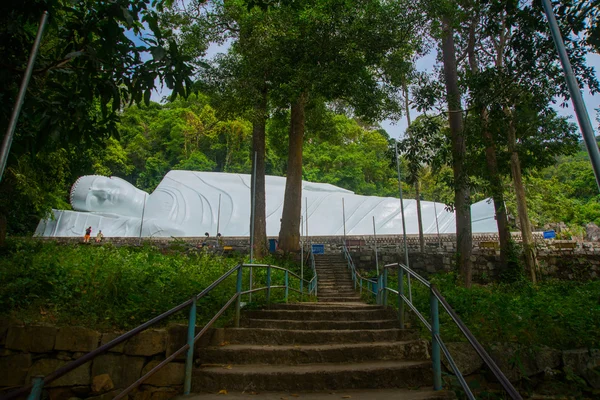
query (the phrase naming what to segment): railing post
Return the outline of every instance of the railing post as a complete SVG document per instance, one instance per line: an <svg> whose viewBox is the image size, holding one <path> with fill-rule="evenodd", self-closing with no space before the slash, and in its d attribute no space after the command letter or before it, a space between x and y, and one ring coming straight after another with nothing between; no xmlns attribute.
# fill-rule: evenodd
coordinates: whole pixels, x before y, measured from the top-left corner
<svg viewBox="0 0 600 400"><path fill-rule="evenodd" d="M31 391L27 399L28 400L39 400L41 396L44 384L44 377L42 376L36 376L32 378L32 384L33 386Z"/></svg>
<svg viewBox="0 0 600 400"><path fill-rule="evenodd" d="M398 269L398 310L400 329L404 329L404 298L403 300L404 292L404 286L403 281L404 275L404 271L399 264Z"/></svg>
<svg viewBox="0 0 600 400"><path fill-rule="evenodd" d="M238 328L240 324L240 311L241 303L242 281L242 276L243 268L241 264L238 268L237 277L236 287L237 297L236 301L235 318L235 327Z"/></svg>
<svg viewBox="0 0 600 400"><path fill-rule="evenodd" d="M432 290L430 292L430 308L432 336L432 358L434 390L442 390L441 366L440 347L437 337L439 336L439 319L438 300L435 296Z"/></svg>
<svg viewBox="0 0 600 400"><path fill-rule="evenodd" d="M388 296L387 285L388 287L388 268L384 267L383 276L382 292L384 309L385 308L387 308Z"/></svg>
<svg viewBox="0 0 600 400"><path fill-rule="evenodd" d="M267 267L267 281L266 300L268 306L270 304L270 300L271 282L271 269L270 265L268 266Z"/></svg>
<svg viewBox="0 0 600 400"><path fill-rule="evenodd" d="M288 286L289 281L288 280L288 272L286 269L285 274L285 302L288 303L288 295L289 291Z"/></svg>
<svg viewBox="0 0 600 400"><path fill-rule="evenodd" d="M194 350L195 327L196 325L196 303L197 299L194 296L190 309L189 314L188 325L187 340L188 348L186 358L185 372L184 391L184 395L189 395L191 390L191 384Z"/></svg>
<svg viewBox="0 0 600 400"><path fill-rule="evenodd" d="M362 286L362 278L359 282L360 290L360 292L359 292L362 297L363 284Z"/></svg>

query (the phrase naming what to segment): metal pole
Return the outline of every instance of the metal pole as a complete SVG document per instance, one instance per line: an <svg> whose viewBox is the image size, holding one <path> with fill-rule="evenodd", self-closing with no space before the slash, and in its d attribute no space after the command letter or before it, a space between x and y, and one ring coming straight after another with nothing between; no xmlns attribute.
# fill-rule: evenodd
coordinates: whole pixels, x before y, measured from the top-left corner
<svg viewBox="0 0 600 400"><path fill-rule="evenodd" d="M221 200L221 194L219 194L218 207L217 226L217 232L216 234L217 246L215 247L219 248L219 237L220 219Z"/></svg>
<svg viewBox="0 0 600 400"><path fill-rule="evenodd" d="M404 329L404 300L402 296L404 295L404 286L403 282L404 276L404 270L400 267L398 267L398 309L399 317L400 329Z"/></svg>
<svg viewBox="0 0 600 400"><path fill-rule="evenodd" d="M240 321L241 298L242 285L243 275L243 269L242 265L239 265L238 267L236 285L236 289L237 295L235 313L235 327L239 329Z"/></svg>
<svg viewBox="0 0 600 400"><path fill-rule="evenodd" d="M373 229L374 235L375 251L376 263L376 267L377 275L379 276L378 257L377 241L376 232L375 222L375 218L373 215Z"/></svg>
<svg viewBox="0 0 600 400"><path fill-rule="evenodd" d="M267 307L270 307L270 302L271 282L271 265L267 266L267 284L266 297Z"/></svg>
<svg viewBox="0 0 600 400"><path fill-rule="evenodd" d="M343 228L344 246L346 243L346 228L345 211L345 203L344 198L342 198L342 202L343 220Z"/></svg>
<svg viewBox="0 0 600 400"><path fill-rule="evenodd" d="M1 181L5 170L17 123L24 100L27 88L33 71L33 67L38 53L44 31L48 18L48 12L44 11L41 18L35 40L31 50L27 66L21 84L5 136L0 151L0 181Z"/></svg>
<svg viewBox="0 0 600 400"><path fill-rule="evenodd" d="M251 214L251 232L250 255L250 264L254 263L253 262L254 248L254 237L255 215L255 204L256 182L256 170L257 156L257 152L255 152L254 159L254 163L252 185L252 194L251 203L252 207ZM253 269L254 268L250 267L249 272L249 290L252 290L253 286ZM249 293L249 302L253 301L252 300L252 293Z"/></svg>
<svg viewBox="0 0 600 400"><path fill-rule="evenodd" d="M441 242L440 234L439 231L438 216L436 206L436 201L434 201L434 209L436 225L437 236L438 238L438 247L440 248L442 247ZM437 200L437 195L436 198Z"/></svg>
<svg viewBox="0 0 600 400"><path fill-rule="evenodd" d="M31 391L28 397L27 396L27 400L38 400L41 398L42 392L44 385L44 377L42 376L36 376L32 378L32 384L33 386Z"/></svg>
<svg viewBox="0 0 600 400"><path fill-rule="evenodd" d="M405 262L406 268L410 268L407 244L406 229L404 209L403 202L403 196L401 178L400 166L397 145L397 141L395 141L395 150L397 165L397 169L399 188L400 201L401 209L402 223L404 243ZM412 303L411 279L410 274L407 274L407 279L409 295L409 299Z"/></svg>
<svg viewBox="0 0 600 400"><path fill-rule="evenodd" d="M191 383L193 362L194 348L195 331L196 323L196 302L198 298L194 297L191 305L189 313L188 328L187 341L188 347L186 359L185 370L184 391L184 395L189 395L191 390Z"/></svg>
<svg viewBox="0 0 600 400"><path fill-rule="evenodd" d="M251 210L251 219L250 250L250 263L253 264L254 244L254 237L255 215L255 204L256 182L256 172L257 152L255 152L254 159L254 164L252 180L252 187ZM250 278L252 275L252 269L250 269ZM250 291L252 288L250 286ZM251 292L250 295L251 297Z"/></svg>
<svg viewBox="0 0 600 400"><path fill-rule="evenodd" d="M304 259L303 254L304 240L302 239L303 235L303 218L301 215L301 228L300 226L301 234L300 238L301 242L301 273L300 286L301 298L302 300L304 281Z"/></svg>
<svg viewBox="0 0 600 400"><path fill-rule="evenodd" d="M434 386L434 390L442 390L441 366L440 345L437 339L439 336L439 321L438 300L432 291L430 291L430 308L431 322L432 344L432 351L431 355L432 361Z"/></svg>
<svg viewBox="0 0 600 400"><path fill-rule="evenodd" d="M144 193L144 201L142 214L141 219L140 231L139 236L139 244L141 244L142 233L144 218L146 202L147 195L148 194Z"/></svg>
<svg viewBox="0 0 600 400"><path fill-rule="evenodd" d="M306 236L309 237L309 231L308 218L309 220L308 211L308 201L306 196L305 199L305 206L306 224ZM309 238L309 242L312 243L312 242Z"/></svg>
<svg viewBox="0 0 600 400"><path fill-rule="evenodd" d="M550 0L541 0L549 23L551 33L562 65L566 80L580 128L592 165L595 175L597 184L600 190L600 155L591 122L576 79L572 69L556 19L553 10Z"/></svg>

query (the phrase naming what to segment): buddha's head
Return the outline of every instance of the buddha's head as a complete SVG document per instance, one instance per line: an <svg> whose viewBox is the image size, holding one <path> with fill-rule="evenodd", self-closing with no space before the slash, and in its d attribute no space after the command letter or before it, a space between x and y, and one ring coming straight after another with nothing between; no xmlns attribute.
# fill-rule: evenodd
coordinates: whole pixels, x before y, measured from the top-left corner
<svg viewBox="0 0 600 400"><path fill-rule="evenodd" d="M147 193L138 189L127 181L117 177L108 177L96 175L87 175L79 178L72 187L70 197L70 201L74 210L79 211L108 213L132 217L141 217L145 197Z"/></svg>

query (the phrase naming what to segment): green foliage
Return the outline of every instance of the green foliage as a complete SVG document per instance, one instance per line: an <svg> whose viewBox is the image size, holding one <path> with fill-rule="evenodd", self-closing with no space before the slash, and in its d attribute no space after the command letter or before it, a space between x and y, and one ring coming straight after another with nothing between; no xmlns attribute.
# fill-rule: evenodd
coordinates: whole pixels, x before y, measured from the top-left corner
<svg viewBox="0 0 600 400"><path fill-rule="evenodd" d="M202 291L214 281L242 260L212 256L202 252L183 252L175 247L165 252L149 246L138 247L115 247L108 244L100 246L76 245L61 245L56 243L33 240L11 240L1 249L0 268L0 314L11 315L29 322L42 321L70 325L81 325L101 329L109 328L124 329L135 326L170 309ZM235 294L236 274L234 273L215 290L199 302L198 311L199 324L208 321ZM298 263L292 260L281 260L270 256L259 262L290 268L293 272L300 273ZM266 268L254 268L254 287L266 286ZM282 271L272 270L272 285L284 285L284 275ZM275 302L283 301L283 289L272 289L271 300ZM257 293L253 298L253 302L265 301L265 293ZM299 280L290 276L290 286L299 288ZM175 320L181 321L187 319L187 313L183 312L175 316ZM244 270L244 287L248 287L248 271ZM291 301L298 298L290 291Z"/></svg>
<svg viewBox="0 0 600 400"><path fill-rule="evenodd" d="M598 297L600 290L600 281L583 282L547 280L535 286L525 279L508 284L490 284L483 286L478 285L468 288L458 285L455 273L431 275L430 281L437 287L448 302L479 341L486 344L510 342L529 347L544 345L559 349L570 349L584 347L594 348L600 345L600 305ZM440 308L440 325L443 340L447 342L466 341L450 317ZM429 319L429 291L424 286L413 280L413 304ZM397 276L390 276L389 286L397 287ZM422 328L421 322L414 318L414 326ZM390 304L396 304L396 299L390 295Z"/></svg>

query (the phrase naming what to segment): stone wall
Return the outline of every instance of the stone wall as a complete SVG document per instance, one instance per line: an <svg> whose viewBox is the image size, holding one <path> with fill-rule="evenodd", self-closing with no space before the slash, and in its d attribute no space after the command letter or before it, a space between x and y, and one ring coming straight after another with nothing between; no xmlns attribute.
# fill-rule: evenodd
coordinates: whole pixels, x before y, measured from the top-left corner
<svg viewBox="0 0 600 400"><path fill-rule="evenodd" d="M488 353L505 375L521 392L533 392L535 396L548 396L567 395L579 398L583 392L592 392L600 389L600 350L594 349L559 350L542 346L534 349L521 346L517 343L495 343L486 346ZM468 382L478 381L479 390L495 386L488 383L496 381L471 345L464 342L458 343L448 343L447 346L457 366ZM450 373L451 368L444 355L442 359L446 371Z"/></svg>
<svg viewBox="0 0 600 400"><path fill-rule="evenodd" d="M111 399L185 344L187 335L187 325L173 325L163 329L149 329L143 332L63 376L45 387L50 400L67 400L72 398L106 400ZM24 325L7 320L0 320L0 393L29 384L34 376L46 376L59 368L121 335L121 333L113 332L102 333L83 327L58 327L43 325ZM145 381L129 398L137 400L163 400L181 394L184 377L184 355L175 359ZM197 347L205 346L212 340L216 340L215 330L210 330L197 343ZM201 353L196 350L195 357Z"/></svg>
<svg viewBox="0 0 600 400"><path fill-rule="evenodd" d="M539 276L581 280L598 279L600 272L600 242L587 242L568 240L544 240L540 234L536 233L535 238L540 267ZM425 250L421 252L417 235L407 235L407 245L411 267L424 275L441 271L451 271L455 264L454 260L456 249L455 234L425 235ZM345 237L357 268L369 270L375 268L375 249L376 247L379 264L404 262L404 244L402 236L391 236L352 236ZM473 278L481 283L495 280L498 276L499 271L497 267L499 263L498 238L496 234L479 234L473 236ZM162 249L193 250L202 249L203 237L178 238L106 238L101 245L109 243L118 246L135 246L143 243L153 245ZM247 254L249 250L249 237L223 237L220 247L214 246L216 238L209 238L210 247L203 248L205 251L228 254ZM343 242L342 237L320 237L304 237L305 251L309 250L309 243L323 244L327 254L342 254ZM41 238L41 240L51 240L67 244L81 243L82 238ZM520 234L513 234L513 239L518 243L520 239Z"/></svg>

